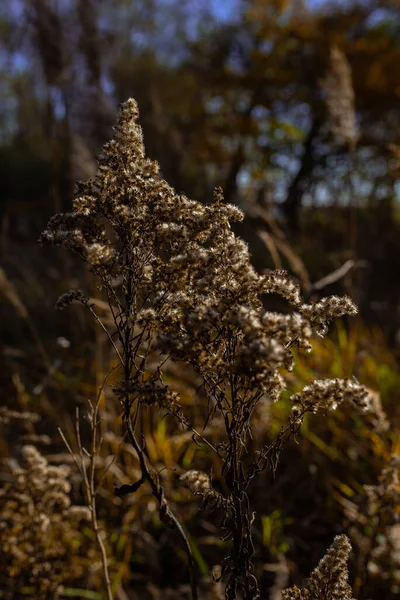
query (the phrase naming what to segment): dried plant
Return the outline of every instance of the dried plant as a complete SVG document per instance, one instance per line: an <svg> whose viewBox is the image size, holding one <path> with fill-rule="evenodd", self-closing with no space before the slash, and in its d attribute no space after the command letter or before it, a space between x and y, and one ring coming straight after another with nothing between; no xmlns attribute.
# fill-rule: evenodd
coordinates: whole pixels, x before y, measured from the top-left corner
<svg viewBox="0 0 400 600"><path fill-rule="evenodd" d="M98 520L96 498L99 487L95 480L96 463L98 458L103 440L99 435L99 427L100 423L99 410L100 399L103 389L103 385L99 391L95 405L89 402L90 409L89 416L91 433L90 440L90 449L89 451L83 446L80 433L79 410L76 411L75 431L79 454L76 456L60 428L59 430L60 434L78 469L83 481L87 504L87 507L81 507L88 515L87 519L91 521L94 534L101 556L104 581L108 600L113 600L107 555ZM89 466L87 466L85 458L89 458ZM104 479L105 474L104 472L102 479Z"/></svg>
<svg viewBox="0 0 400 600"><path fill-rule="evenodd" d="M54 466L49 464L46 458L32 445L27 445L22 448L22 465L12 464L10 481L5 483L4 487L0 492L0 533L1 559L0 574L1 588L11 594L2 597L19 598L28 597L40 600L54 600L63 590L63 584L69 581L77 581L83 574L83 564L75 560L76 548L83 544L83 537L80 531L80 521L90 518L86 507L71 505L70 494L71 486L69 482L70 468L65 465Z"/></svg>
<svg viewBox="0 0 400 600"><path fill-rule="evenodd" d="M356 593L360 593L364 590L368 590L371 580L377 577L388 580L391 576L397 584L400 580L399 533L399 514L398 509L400 501L399 456L392 455L389 462L383 469L379 477L379 482L375 485L364 486L365 494L354 507L348 511L348 517L352 525L350 533L357 545L357 552L355 586Z"/></svg>
<svg viewBox="0 0 400 600"><path fill-rule="evenodd" d="M352 592L348 582L348 575L347 562L352 548L348 538L344 535L340 535L335 538L333 543L307 581L306 587L301 590L296 586L283 591L282 596L282 600L353 600Z"/></svg>
<svg viewBox="0 0 400 600"><path fill-rule="evenodd" d="M336 46L333 46L330 51L329 67L326 75L321 82L321 86L325 96L326 107L330 120L331 133L339 140L353 148L356 143L359 136L357 129L354 102L355 100L351 69L350 65L343 51Z"/></svg>
<svg viewBox="0 0 400 600"><path fill-rule="evenodd" d="M57 302L60 309L76 301L87 308L107 334L120 366L120 380L113 390L120 401L129 439L139 459L141 474L140 480L115 489L118 496L134 492L147 483L159 504L160 520L178 530L186 549L191 569L193 599L197 597L192 554L183 529L168 503L158 477L151 468L137 428L142 410L152 404L172 416L219 459L221 470L221 492L216 492L208 475L198 471L187 473L184 478L189 488L211 508L223 507L224 518L221 525L224 539L230 542L230 552L222 566L222 577L227 581L226 598L232 600L242 597L248 600L261 597L253 563L252 515L247 491L254 477L269 466L275 469L281 448L299 429L306 413L322 413L347 401L363 411L367 406L368 391L355 381L338 379L314 383L292 397L293 409L287 424L272 443L250 451L252 418L259 403L278 399L285 386L284 371L293 367L292 347L311 349L312 334L324 335L329 320L358 312L350 299L332 296L314 304L304 304L298 287L283 270L276 270L261 276L253 269L246 243L234 236L229 221L240 221L243 213L234 206L225 204L221 189L215 191L213 204L205 205L191 200L173 190L160 176L157 164L145 156L135 100L128 100L122 107L112 140L103 147L95 178L78 185L72 213L53 216L41 238L41 242L51 242L75 251L98 278L99 286L107 297L113 317L113 327L106 326L97 313L95 305L79 290L68 292ZM163 377L166 361L180 362L191 368L201 379L201 398L206 398L208 416L202 432L196 430L183 412L178 392L170 390ZM288 315L266 311L264 305L270 294L277 294L286 300L293 310ZM224 442L216 444L205 435L205 426L215 418L221 419L225 430Z"/></svg>

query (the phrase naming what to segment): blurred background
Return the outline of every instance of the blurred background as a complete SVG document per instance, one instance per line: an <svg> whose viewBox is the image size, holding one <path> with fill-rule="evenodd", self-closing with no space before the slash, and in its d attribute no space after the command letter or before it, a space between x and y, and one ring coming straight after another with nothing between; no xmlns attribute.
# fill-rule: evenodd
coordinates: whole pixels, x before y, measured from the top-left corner
<svg viewBox="0 0 400 600"><path fill-rule="evenodd" d="M159 161L164 179L191 198L209 203L215 186L223 187L226 201L239 205L247 217L236 231L248 242L256 269L285 268L300 282L306 299L347 292L361 309L358 319L335 327L326 341L318 341L310 358L300 357L288 384L292 392L316 377L355 376L372 389L381 413L380 428L344 411L306 424L299 445L293 444L284 453L276 476L264 475L253 492L257 519L257 553L265 598L278 599L283 586L304 580L337 533L348 533L355 549L351 573L358 599L396 598L400 591L400 531L396 523L400 508L395 497L389 498L390 515L366 498L363 484L378 485L382 469L390 469L399 447L400 269L400 1L391 0L7 0L0 7L0 353L1 404L40 415L37 425L17 418L0 426L1 479L10 482L9 464L28 440L57 462L67 460L57 429L61 421L71 434L75 408L94 396L113 359L103 334L78 308L61 315L53 309L58 296L74 286L90 291L107 319L107 311L89 273L63 252L38 246L36 241L52 213L70 211L75 181L93 177L100 146L110 138L119 103L132 96L138 101L147 154ZM183 597L187 578L184 556L172 534L165 532L145 490L132 500L127 512L112 495L113 480L135 474L136 460L121 446L122 471L107 474L102 517L106 516L115 587L121 599ZM180 489L172 470L164 471L165 485L194 536L198 569L204 576L224 555L212 515L198 517L196 504ZM189 436L177 435L175 426L150 415L145 430L154 465L190 468L198 453ZM81 568L91 531L67 558L73 562L69 596L101 598L100 573ZM284 400L263 410L254 436L271 439L286 419L288 408ZM116 408L110 399L104 410L110 425L106 446L111 456L121 442ZM4 599L33 595L28 576L24 590L12 586L9 571L0 572ZM195 382L182 382L182 374L171 373L190 411ZM204 450L200 457L205 470L213 468ZM73 489L77 499L81 493L78 481ZM84 596L82 589L92 589L94 596Z"/></svg>

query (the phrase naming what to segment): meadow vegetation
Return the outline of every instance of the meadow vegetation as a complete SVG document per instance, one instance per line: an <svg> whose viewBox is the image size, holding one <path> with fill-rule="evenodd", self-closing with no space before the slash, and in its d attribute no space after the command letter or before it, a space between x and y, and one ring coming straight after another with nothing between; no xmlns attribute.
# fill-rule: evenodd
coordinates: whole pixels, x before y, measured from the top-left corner
<svg viewBox="0 0 400 600"><path fill-rule="evenodd" d="M121 1L97 7L89 0L58 6L49 0L26 0L22 19L10 9L1 14L2 48L9 61L0 99L10 118L1 122L0 156L2 165L0 297L2 314L0 354L0 597L8 600L74 598L129 600L225 599L314 600L394 600L400 592L399 363L398 207L399 143L396 131L399 49L395 2L357 2L345 8L328 2L320 9L280 1L246 0L230 18L216 15L206 3L197 12L178 3L140 1L134 8Z"/></svg>

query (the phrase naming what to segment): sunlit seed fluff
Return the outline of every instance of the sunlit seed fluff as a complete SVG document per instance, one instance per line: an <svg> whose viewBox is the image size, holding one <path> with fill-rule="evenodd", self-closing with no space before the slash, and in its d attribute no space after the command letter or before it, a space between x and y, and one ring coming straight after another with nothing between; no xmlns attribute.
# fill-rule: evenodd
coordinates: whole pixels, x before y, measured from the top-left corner
<svg viewBox="0 0 400 600"><path fill-rule="evenodd" d="M355 316L358 312L356 307L349 297L345 296L329 296L316 303L312 304L304 304L298 309L304 319L306 319L310 322L312 326L319 325L317 326L323 325L331 320L344 316L344 315Z"/></svg>
<svg viewBox="0 0 400 600"><path fill-rule="evenodd" d="M368 390L357 382L350 379L333 379L329 380L317 380L307 386L305 386L301 392L296 394L291 397L292 402L296 405L300 405L305 409L313 413L322 412L329 410L334 410L343 402L348 402L352 404L359 410L364 411L368 410Z"/></svg>
<svg viewBox="0 0 400 600"><path fill-rule="evenodd" d="M300 305L302 301L299 286L293 282L293 281L284 270L277 270L269 273L263 277L262 293L275 293L281 296L287 300L292 304L296 306Z"/></svg>
<svg viewBox="0 0 400 600"><path fill-rule="evenodd" d="M70 518L72 519L89 521L90 520L92 515L89 507L85 506L71 505L67 510L65 514Z"/></svg>
<svg viewBox="0 0 400 600"><path fill-rule="evenodd" d="M383 408L380 395L377 391L367 388L368 392L368 395L366 400L367 404L367 408L366 410L367 414L370 419L372 426L376 432L381 434L389 430L390 424L386 414Z"/></svg>
<svg viewBox="0 0 400 600"><path fill-rule="evenodd" d="M68 511L72 510L69 494L71 487L69 482L70 468L65 465L53 466L32 444L21 447L21 466L11 469L11 473L0 492L1 506L0 533L0 544L3 563L7 566L15 581L15 595L20 597L23 584L28 580L31 591L37 598L54 598L54 592L64 580L75 581L81 574L75 560L76 556L75 551L84 540L80 532L78 518L72 518ZM86 507L77 507L77 514L83 516L82 510Z"/></svg>
<svg viewBox="0 0 400 600"><path fill-rule="evenodd" d="M208 475L200 471L190 470L181 476L181 480L188 488L193 494L206 496L211 490L211 484L210 479Z"/></svg>
<svg viewBox="0 0 400 600"><path fill-rule="evenodd" d="M115 253L113 249L105 244L95 243L87 246L87 254L88 262L94 265L99 265L104 264L110 261L114 257Z"/></svg>
<svg viewBox="0 0 400 600"><path fill-rule="evenodd" d="M311 575L307 583L307 588L310 592L311 597L317 597L323 589L328 590L330 600L353 600L352 592L348 580L348 571L347 562L352 549L350 542L346 535L340 535L335 537L334 542Z"/></svg>
<svg viewBox="0 0 400 600"><path fill-rule="evenodd" d="M226 501L223 496L213 489L210 477L206 474L202 472L193 470L189 470L179 478L190 491L193 494L202 498L204 505L208 506L212 509L226 505Z"/></svg>
<svg viewBox="0 0 400 600"><path fill-rule="evenodd" d="M300 589L296 586L282 591L282 600L354 600L351 588L348 582L348 570L347 563L352 547L346 535L340 535L335 537L333 543L310 576L304 588Z"/></svg>
<svg viewBox="0 0 400 600"><path fill-rule="evenodd" d="M297 311L290 314L284 314L272 312L265 312L262 318L262 322L265 333L267 333L283 343L287 343L295 339L298 345L306 345L308 340L312 334L312 329L308 319L304 318Z"/></svg>

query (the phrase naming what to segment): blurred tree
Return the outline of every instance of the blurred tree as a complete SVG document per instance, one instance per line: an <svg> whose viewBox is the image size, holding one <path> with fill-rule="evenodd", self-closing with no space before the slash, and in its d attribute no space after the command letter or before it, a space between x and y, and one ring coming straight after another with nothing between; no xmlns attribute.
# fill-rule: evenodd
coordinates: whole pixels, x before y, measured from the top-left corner
<svg viewBox="0 0 400 600"><path fill-rule="evenodd" d="M348 207L336 247L336 258L324 268L337 268L338 262L360 255L360 211L373 208L390 227L395 227L396 176L390 145L398 143L400 72L396 67L400 57L399 3L387 0L317 3L293 0L239 0L224 11L213 2L184 3L173 0L110 1L76 0L69 2L21 0L1 9L1 70L8 73L1 83L2 132L4 147L8 148L23 139L40 146L51 165L51 179L43 189L43 195L52 196L54 203L68 204L74 179L88 176L94 168L93 155L108 136L117 103L132 95L138 100L149 154L159 161L164 175L179 190L207 202L216 183L224 187L226 200L246 206L247 200L264 198L274 215L283 215L288 229L300 235L310 214L303 206L329 206ZM7 202L25 193L18 177L10 181Z"/></svg>

